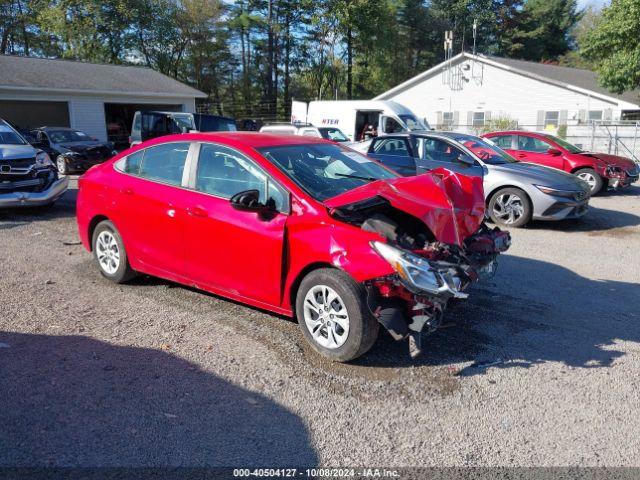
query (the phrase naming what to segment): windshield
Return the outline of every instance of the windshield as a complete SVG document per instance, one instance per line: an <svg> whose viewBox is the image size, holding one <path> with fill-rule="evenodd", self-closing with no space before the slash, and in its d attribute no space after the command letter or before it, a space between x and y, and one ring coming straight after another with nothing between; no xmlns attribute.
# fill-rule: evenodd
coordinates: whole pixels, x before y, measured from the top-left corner
<svg viewBox="0 0 640 480"><path fill-rule="evenodd" d="M571 153L580 153L584 151L581 149L567 142L567 141L555 136L551 135L546 135L546 137L559 145Z"/></svg>
<svg viewBox="0 0 640 480"><path fill-rule="evenodd" d="M339 142L345 142L349 140L340 129L336 128L318 128L323 138L334 141Z"/></svg>
<svg viewBox="0 0 640 480"><path fill-rule="evenodd" d="M0 145L25 145L26 143L24 139L16 132L7 125L0 122Z"/></svg>
<svg viewBox="0 0 640 480"><path fill-rule="evenodd" d="M90 136L85 133L80 131L66 130L56 130L52 131L47 131L47 133L53 143L64 143L73 142L88 141L92 140Z"/></svg>
<svg viewBox="0 0 640 480"><path fill-rule="evenodd" d="M496 165L511 163L517 163L518 161L486 139L483 139L468 135L460 135L452 137L457 141L462 144L484 162L485 164Z"/></svg>
<svg viewBox="0 0 640 480"><path fill-rule="evenodd" d="M409 130L413 131L414 130L427 130L427 128L423 122L417 119L412 115L402 114L397 116L405 123Z"/></svg>
<svg viewBox="0 0 640 480"><path fill-rule="evenodd" d="M323 201L373 181L381 179L397 178L395 174L363 155L334 144L306 144L304 145L289 145L258 148L258 151L281 170L301 188L316 200Z"/></svg>
<svg viewBox="0 0 640 480"><path fill-rule="evenodd" d="M195 124L194 126L193 116L190 114L171 114L171 117L181 131L184 127L188 130L195 130Z"/></svg>

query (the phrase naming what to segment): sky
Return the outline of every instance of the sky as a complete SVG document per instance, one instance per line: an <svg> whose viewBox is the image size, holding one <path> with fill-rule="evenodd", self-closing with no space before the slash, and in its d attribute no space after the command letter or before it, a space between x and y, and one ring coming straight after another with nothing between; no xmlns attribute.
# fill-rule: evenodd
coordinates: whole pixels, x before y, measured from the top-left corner
<svg viewBox="0 0 640 480"><path fill-rule="evenodd" d="M607 0L578 0L578 5L580 9L584 8L588 6L593 6L597 8L599 8L610 2Z"/></svg>

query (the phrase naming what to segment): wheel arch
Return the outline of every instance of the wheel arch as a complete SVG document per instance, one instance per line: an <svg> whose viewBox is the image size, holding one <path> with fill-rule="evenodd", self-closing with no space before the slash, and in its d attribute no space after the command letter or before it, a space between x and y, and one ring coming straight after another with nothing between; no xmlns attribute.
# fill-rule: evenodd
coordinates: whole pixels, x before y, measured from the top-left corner
<svg viewBox="0 0 640 480"><path fill-rule="evenodd" d="M343 271L344 270L331 263L325 262L314 262L307 265L299 271L291 283L287 297L290 303L291 309L294 319L296 316L296 297L302 280L309 274L315 270L327 268Z"/></svg>
<svg viewBox="0 0 640 480"><path fill-rule="evenodd" d="M600 175L600 174L595 166L591 165L583 165L576 166L571 169L570 173L573 174L580 170L587 169L593 170L595 172Z"/></svg>
<svg viewBox="0 0 640 480"><path fill-rule="evenodd" d="M527 191L522 186L511 184L507 184L505 185L501 185L495 188L486 196L485 203L487 208L492 197L499 191L504 189L511 188L517 189L523 192L526 196L533 209L533 202L531 197Z"/></svg>
<svg viewBox="0 0 640 480"><path fill-rule="evenodd" d="M107 216L102 214L98 214L98 215L93 216L88 225L88 232L87 230L88 237L89 251L93 251L93 236L95 229L99 223L105 220L111 220Z"/></svg>

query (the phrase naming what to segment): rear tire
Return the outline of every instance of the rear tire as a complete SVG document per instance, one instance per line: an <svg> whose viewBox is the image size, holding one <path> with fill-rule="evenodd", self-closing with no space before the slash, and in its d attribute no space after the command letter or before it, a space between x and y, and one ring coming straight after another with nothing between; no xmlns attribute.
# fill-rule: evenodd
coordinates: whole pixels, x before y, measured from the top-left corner
<svg viewBox="0 0 640 480"><path fill-rule="evenodd" d="M532 206L528 197L524 191L518 188L503 188L494 193L491 198L488 205L489 211L492 220L495 224L508 227L519 228L525 225L531 220L532 214Z"/></svg>
<svg viewBox="0 0 640 480"><path fill-rule="evenodd" d="M136 272L130 267L125 249L120 234L112 223L107 220L102 220L96 227L92 236L92 248L95 260L102 275L115 283L124 283L136 276Z"/></svg>
<svg viewBox="0 0 640 480"><path fill-rule="evenodd" d="M578 170L574 173L577 177L585 181L589 185L590 191L591 196L595 195L601 191L604 185L604 181L600 175L593 169L589 168L584 168Z"/></svg>
<svg viewBox="0 0 640 480"><path fill-rule="evenodd" d="M345 362L352 360L362 355L372 347L378 336L379 324L370 311L366 302L366 292L363 286L357 283L347 274L341 270L329 268L322 268L309 273L302 281L296 295L296 315L303 334L314 350L332 361Z"/></svg>

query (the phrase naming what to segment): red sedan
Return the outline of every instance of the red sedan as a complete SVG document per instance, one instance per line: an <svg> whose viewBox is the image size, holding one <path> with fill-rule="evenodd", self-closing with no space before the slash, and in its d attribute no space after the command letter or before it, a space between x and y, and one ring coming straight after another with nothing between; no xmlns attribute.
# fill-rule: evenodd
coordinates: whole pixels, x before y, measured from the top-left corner
<svg viewBox="0 0 640 480"><path fill-rule="evenodd" d="M490 139L498 146L519 160L547 166L562 170L576 175L588 184L592 195L596 194L603 188L611 188L615 189L627 186L638 180L640 171L637 165L630 159L619 156L601 153L586 152L562 139L549 134L521 131L503 131L489 133L482 136Z"/></svg>
<svg viewBox="0 0 640 480"><path fill-rule="evenodd" d="M509 248L509 234L483 225L484 205L481 180L442 170L417 177L402 178L365 156L325 140L251 133L198 134L170 135L143 143L88 171L79 181L77 216L80 237L85 247L92 252L102 275L115 282L124 282L141 272L191 286L281 314L295 316L313 348L332 360L347 361L362 355L374 344L380 323L398 340L408 338L413 355L420 353L420 332L436 330L449 299L467 297L463 291L483 273L493 270L497 254Z"/></svg>

